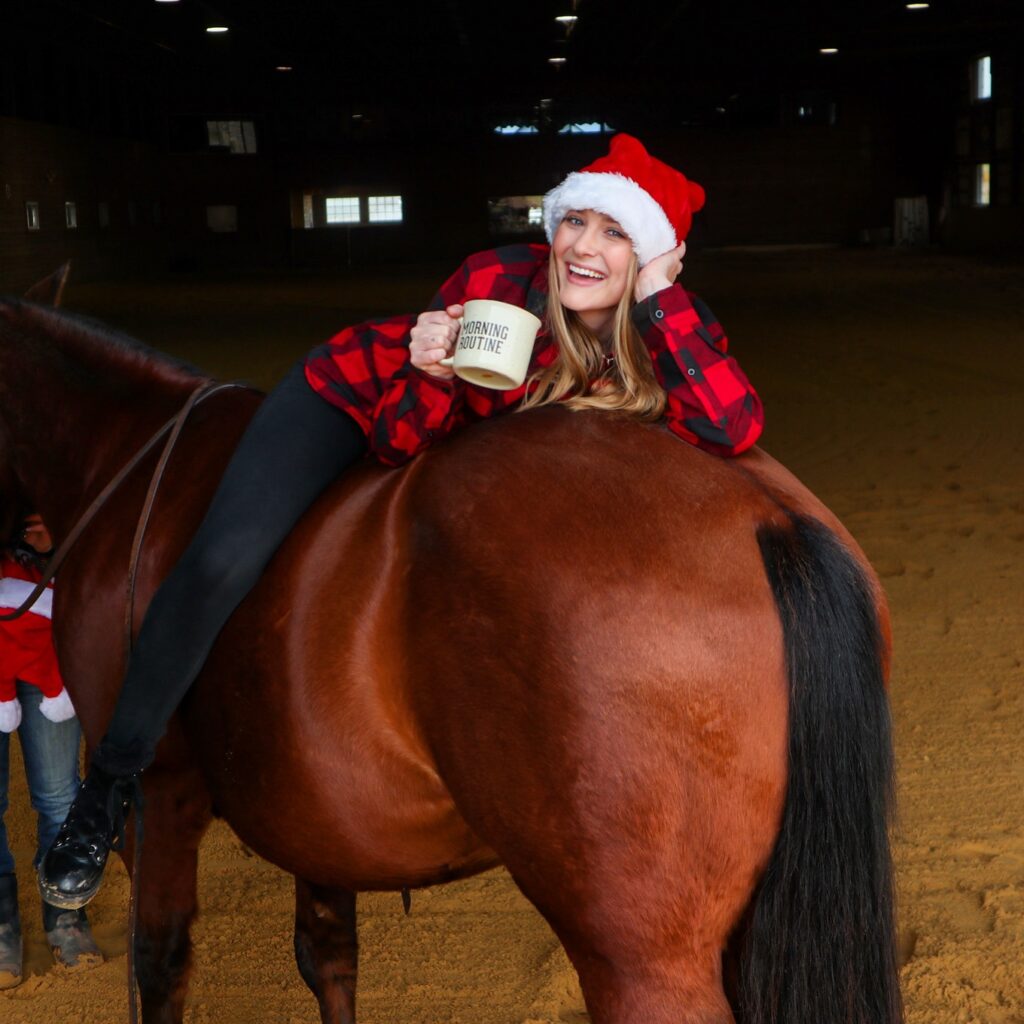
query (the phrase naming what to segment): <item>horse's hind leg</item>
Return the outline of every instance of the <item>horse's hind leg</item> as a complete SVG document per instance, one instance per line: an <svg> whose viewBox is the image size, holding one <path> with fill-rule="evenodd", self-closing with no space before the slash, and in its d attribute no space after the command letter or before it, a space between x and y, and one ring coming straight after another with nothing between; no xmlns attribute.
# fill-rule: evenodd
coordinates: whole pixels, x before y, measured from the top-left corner
<svg viewBox="0 0 1024 1024"><path fill-rule="evenodd" d="M144 1024L181 1024L191 964L190 927L197 910L197 872L199 843L211 817L209 801L198 774L191 772L168 772L155 767L144 776L144 832L136 894L137 910L135 964ZM130 843L124 854L126 863L131 867L133 848Z"/></svg>
<svg viewBox="0 0 1024 1024"><path fill-rule="evenodd" d="M325 888L296 878L295 954L300 974L318 1001L323 1024L354 1024L357 968L356 895L347 889Z"/></svg>
<svg viewBox="0 0 1024 1024"><path fill-rule="evenodd" d="M734 1017L722 987L720 952L710 949L690 954L683 971L678 963L660 963L649 955L627 956L619 960L608 960L591 949L567 941L566 948L577 970L592 1024L733 1024Z"/></svg>

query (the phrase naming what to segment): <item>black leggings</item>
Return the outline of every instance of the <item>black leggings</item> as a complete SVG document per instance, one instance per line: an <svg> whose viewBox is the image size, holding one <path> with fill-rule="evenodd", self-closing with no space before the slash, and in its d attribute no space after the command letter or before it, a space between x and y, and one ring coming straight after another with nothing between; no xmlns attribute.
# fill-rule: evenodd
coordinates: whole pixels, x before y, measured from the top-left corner
<svg viewBox="0 0 1024 1024"><path fill-rule="evenodd" d="M256 583L270 559L299 518L330 482L367 452L366 437L352 418L317 395L308 384L299 363L262 403L232 456L205 517L186 551L154 596L144 620L109 728L93 759L100 768L118 776L147 767L172 714L201 669L219 633L233 611Z"/></svg>

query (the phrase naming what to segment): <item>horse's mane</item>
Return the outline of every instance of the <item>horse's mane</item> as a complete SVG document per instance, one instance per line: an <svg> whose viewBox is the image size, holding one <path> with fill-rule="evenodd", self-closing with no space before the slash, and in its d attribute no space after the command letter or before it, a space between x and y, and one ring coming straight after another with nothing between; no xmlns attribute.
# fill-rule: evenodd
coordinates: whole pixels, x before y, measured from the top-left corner
<svg viewBox="0 0 1024 1024"><path fill-rule="evenodd" d="M175 387L194 387L198 379L210 377L194 365L153 349L140 341L89 316L41 305L16 297L0 297L0 336L17 327L21 335L44 339L46 345L53 345L89 363L100 363L130 375L136 382Z"/></svg>

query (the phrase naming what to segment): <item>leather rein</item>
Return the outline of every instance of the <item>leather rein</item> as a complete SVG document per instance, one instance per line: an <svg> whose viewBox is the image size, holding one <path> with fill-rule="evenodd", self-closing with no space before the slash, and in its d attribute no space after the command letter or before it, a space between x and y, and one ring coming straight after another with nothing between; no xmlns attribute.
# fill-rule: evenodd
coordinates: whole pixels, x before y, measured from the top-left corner
<svg viewBox="0 0 1024 1024"><path fill-rule="evenodd" d="M129 561L128 596L125 621L127 642L130 646L137 565L152 508L164 471L185 423L196 405L219 391L247 386L239 382L218 383L207 381L194 389L180 411L160 427L107 484L83 513L48 563L41 579L20 606L12 611L0 614L0 621L8 621L19 617L30 609L56 574L77 541L109 498L139 464L166 435L167 440L151 479L148 491L137 524Z"/></svg>

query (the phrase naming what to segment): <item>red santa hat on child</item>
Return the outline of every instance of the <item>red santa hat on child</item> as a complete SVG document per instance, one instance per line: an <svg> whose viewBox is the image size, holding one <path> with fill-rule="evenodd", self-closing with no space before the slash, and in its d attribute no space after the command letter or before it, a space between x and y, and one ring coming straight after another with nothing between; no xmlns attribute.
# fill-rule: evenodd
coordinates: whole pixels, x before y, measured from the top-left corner
<svg viewBox="0 0 1024 1024"><path fill-rule="evenodd" d="M704 206L705 190L678 171L649 155L642 143L631 135L619 134L612 138L608 155L600 158L578 172L573 172L544 198L544 224L549 243L568 210L592 209L614 218L629 236L641 267L657 257L677 247L689 232L693 214Z"/></svg>

